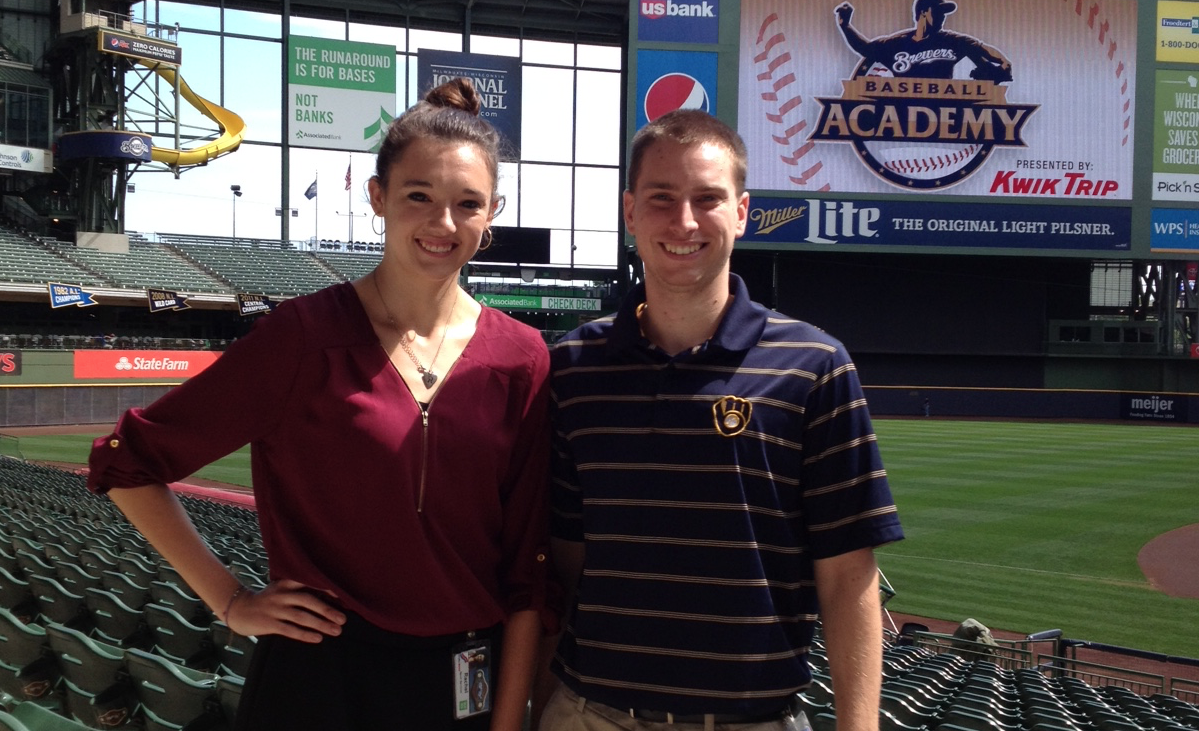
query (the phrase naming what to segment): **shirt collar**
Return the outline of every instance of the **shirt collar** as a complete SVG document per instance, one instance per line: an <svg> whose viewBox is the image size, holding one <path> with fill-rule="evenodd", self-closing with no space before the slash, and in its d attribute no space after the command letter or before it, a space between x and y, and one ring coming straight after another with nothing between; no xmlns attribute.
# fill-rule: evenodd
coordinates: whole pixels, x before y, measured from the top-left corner
<svg viewBox="0 0 1199 731"><path fill-rule="evenodd" d="M717 348L728 351L746 351L753 347L760 339L766 324L766 309L751 300L744 282L737 274L729 273L729 291L733 298L729 307L708 344L708 348ZM608 343L610 349L617 351L642 346L647 342L641 335L635 309L646 300L645 284L641 282L625 298L615 317Z"/></svg>

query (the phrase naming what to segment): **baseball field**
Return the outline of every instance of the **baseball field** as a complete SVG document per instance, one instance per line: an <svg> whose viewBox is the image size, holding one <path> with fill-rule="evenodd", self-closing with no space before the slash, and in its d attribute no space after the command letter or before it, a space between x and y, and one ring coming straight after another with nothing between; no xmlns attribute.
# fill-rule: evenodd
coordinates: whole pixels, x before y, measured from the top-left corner
<svg viewBox="0 0 1199 731"><path fill-rule="evenodd" d="M1069 637L1199 659L1199 599L1170 596L1148 579L1138 562L1138 553L1156 537L1199 522L1199 432L1194 427L1098 424L878 419L875 428L908 539L879 549L879 564L897 593L887 606L893 612L957 622L970 616L995 629L1026 633L1059 627ZM93 435L22 434L18 445L26 460L82 463ZM242 450L197 473L205 479L239 485L249 485L248 450ZM1193 576L1199 571L1199 556L1178 552L1170 555L1168 569Z"/></svg>

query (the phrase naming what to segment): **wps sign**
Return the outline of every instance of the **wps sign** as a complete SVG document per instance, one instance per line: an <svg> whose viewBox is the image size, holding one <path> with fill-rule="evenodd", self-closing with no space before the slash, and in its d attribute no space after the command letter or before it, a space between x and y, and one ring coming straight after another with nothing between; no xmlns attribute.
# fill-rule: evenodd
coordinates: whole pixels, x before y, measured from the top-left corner
<svg viewBox="0 0 1199 731"><path fill-rule="evenodd" d="M111 350L76 350L74 354L74 378L79 379L129 379L162 378L185 379L196 375L215 362L220 353L209 351L133 351Z"/></svg>
<svg viewBox="0 0 1199 731"><path fill-rule="evenodd" d="M291 36L288 43L288 105L289 135L293 146L376 152L394 115L396 104L396 52L394 46L338 41L319 38Z"/></svg>
<svg viewBox="0 0 1199 731"><path fill-rule="evenodd" d="M686 42L691 43L717 43L719 32L719 0L701 0L694 2L687 0L638 0L638 41Z"/></svg>

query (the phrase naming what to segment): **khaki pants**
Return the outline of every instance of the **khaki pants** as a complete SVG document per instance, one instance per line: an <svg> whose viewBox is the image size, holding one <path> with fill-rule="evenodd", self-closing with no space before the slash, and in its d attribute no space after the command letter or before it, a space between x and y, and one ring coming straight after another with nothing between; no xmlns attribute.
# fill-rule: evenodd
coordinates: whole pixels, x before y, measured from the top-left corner
<svg viewBox="0 0 1199 731"><path fill-rule="evenodd" d="M580 697L564 685L560 685L549 700L541 717L539 731L702 731L797 731L811 731L810 725L802 711L795 717L786 717L771 721L746 724L715 724L710 718L704 723L662 723L645 721L631 717L627 711L623 711Z"/></svg>

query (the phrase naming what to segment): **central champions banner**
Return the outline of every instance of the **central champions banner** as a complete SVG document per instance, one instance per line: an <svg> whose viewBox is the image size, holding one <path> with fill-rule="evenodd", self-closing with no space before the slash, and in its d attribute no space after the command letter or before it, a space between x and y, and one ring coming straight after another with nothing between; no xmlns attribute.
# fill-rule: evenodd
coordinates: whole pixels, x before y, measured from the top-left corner
<svg viewBox="0 0 1199 731"><path fill-rule="evenodd" d="M1024 0L1018 4L969 0L819 0L808 2L745 0L741 6L738 125L750 151L748 187L766 191L887 194L901 192L1054 199L1066 201L1132 200L1137 3L1113 0L1078 3L1055 0Z"/></svg>

